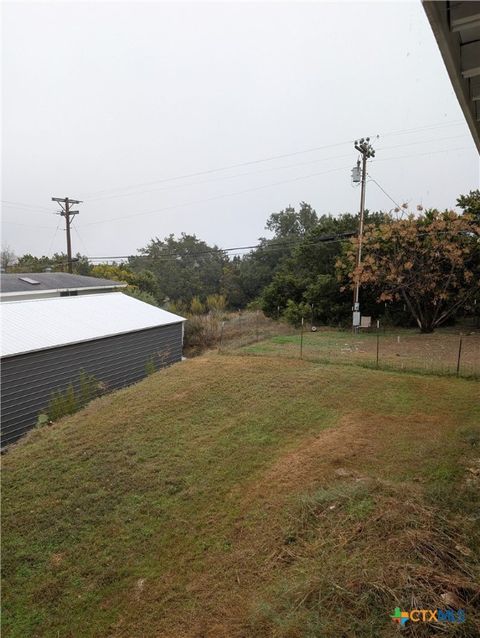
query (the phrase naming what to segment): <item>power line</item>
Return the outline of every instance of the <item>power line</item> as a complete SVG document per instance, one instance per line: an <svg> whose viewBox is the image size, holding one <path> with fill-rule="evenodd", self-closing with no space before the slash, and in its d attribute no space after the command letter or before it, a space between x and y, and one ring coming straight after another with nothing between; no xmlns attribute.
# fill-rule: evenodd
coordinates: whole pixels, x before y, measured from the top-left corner
<svg viewBox="0 0 480 638"><path fill-rule="evenodd" d="M172 185L161 188L138 191L134 191L127 193L123 193L112 195L107 195L89 199L88 202L96 201L100 200L117 198L142 195L148 193L169 190L176 188L182 188L206 184L213 182L239 178L240 177L256 175L279 170L287 170L287 169L329 161L335 159L343 159L351 157L351 153L336 156L319 158L303 162L265 169L258 171L252 171L225 176L222 176L196 182L184 184Z"/></svg>
<svg viewBox="0 0 480 638"><path fill-rule="evenodd" d="M264 189L299 181L342 170L346 170L350 168L349 166L346 167L340 167L323 172L319 172L282 181L242 190L237 192L227 193L199 200L172 205L153 210L116 217L89 223L83 226L89 226L137 217L155 214L169 210L173 210L178 208L205 203L233 196L245 194Z"/></svg>
<svg viewBox="0 0 480 638"><path fill-rule="evenodd" d="M241 162L209 169L146 182L139 183L127 186L101 190L92 192L85 195L84 199L92 199L102 196L106 193L115 193L142 187L199 176L230 170L235 168L267 162L294 156L318 151L344 145L350 144L352 139L332 144L319 146L292 152ZM410 129L406 129L389 132L382 134L385 136L406 134L435 129L456 126L463 121L455 121L448 123L443 123Z"/></svg>
<svg viewBox="0 0 480 638"><path fill-rule="evenodd" d="M45 214L52 214L52 211L46 207L29 204L7 200L1 200L2 203L10 207L14 207L26 209L30 209L37 210ZM48 213L44 213L44 211L48 211Z"/></svg>
<svg viewBox="0 0 480 638"><path fill-rule="evenodd" d="M230 180L242 177L289 169L307 165L330 161L334 159L343 159L351 156L351 153L336 156L319 158L304 162L300 162L283 166L269 168L258 171L251 171L232 175L222 176L196 182L184 184L172 184L159 188L144 190L133 190L130 192L118 193L110 195L106 194L88 199L89 202L110 199L137 196L153 192L157 193L166 190L196 186L218 181ZM464 138L464 135L442 138L432 140L425 140L399 145L381 147L379 150L384 150L425 143Z"/></svg>
<svg viewBox="0 0 480 638"><path fill-rule="evenodd" d="M377 186L388 198L393 203L394 203L397 208L402 209L402 206L395 201L385 190L375 179L370 176L370 174L367 174L369 178L369 182L370 181L374 182Z"/></svg>
<svg viewBox="0 0 480 638"><path fill-rule="evenodd" d="M85 251L88 252L88 250L85 243L82 238L75 224L72 221L71 227L75 232L81 243Z"/></svg>
<svg viewBox="0 0 480 638"><path fill-rule="evenodd" d="M153 210L130 214L122 216L100 220L83 225L83 227L123 220L141 216L151 215L180 208L206 203L217 200L249 193L252 192L299 181L343 170L348 170L351 166L343 166L325 171L312 173L307 175L280 181L234 192L221 194L216 196L168 206ZM424 155L430 155L457 150L467 150L471 147L461 147L453 149L444 149L437 151L432 151L425 153L377 159L371 161L376 162L388 161Z"/></svg>
<svg viewBox="0 0 480 638"><path fill-rule="evenodd" d="M441 128L445 128L463 125L465 124L465 121L461 119L446 123L439 123L432 125L428 125L420 127L409 129L402 129L385 133L381 133L381 137L392 136L405 135L426 130L431 130Z"/></svg>
<svg viewBox="0 0 480 638"><path fill-rule="evenodd" d="M245 166L257 164L302 154L310 153L320 150L341 146L349 143L349 141L343 141L337 143L315 147L299 151L277 155L259 159L247 161L206 170L161 179L123 187L119 187L96 192L86 196L86 199L108 192L122 191L166 182L173 181L210 174L212 173L225 171Z"/></svg>
<svg viewBox="0 0 480 638"><path fill-rule="evenodd" d="M24 224L13 221L2 219L2 224L9 224L27 228L34 228L47 229L52 230L54 226L45 226L29 224Z"/></svg>
<svg viewBox="0 0 480 638"><path fill-rule="evenodd" d="M378 150L387 150L397 148L403 148L403 147L416 145L435 142L445 141L449 141L455 139L459 139L465 137L465 135L459 135L455 136L452 136L440 138L431 139L405 143L399 144L401 145L387 146L379 147Z"/></svg>
<svg viewBox="0 0 480 638"><path fill-rule="evenodd" d="M52 250L54 241L60 226L61 221L59 221L56 228L53 236L51 241L47 252L46 255L48 255L51 251Z"/></svg>
<svg viewBox="0 0 480 638"><path fill-rule="evenodd" d="M265 252L273 250L282 250L286 248L291 248L300 245L304 246L315 245L319 243L324 243L344 241L357 234L355 232L345 232L326 235L311 241L307 241L297 238L273 240L268 241L273 242L277 241L279 245L260 243L249 245L226 248L220 248L216 247L203 250L183 253L181 252L170 252L155 256L145 255L120 255L96 257L87 257L90 261L105 260L128 259L143 259L149 261L161 261L171 259L190 257L196 257L208 254L228 253L247 250L260 249Z"/></svg>
<svg viewBox="0 0 480 638"><path fill-rule="evenodd" d="M464 147L448 148L435 151L430 151L422 153L408 154L409 155L398 156L383 158L376 159L371 162L375 163L400 159L408 159L412 157L428 156L441 153L447 152L451 152L461 150L470 150L471 148L469 145L468 147Z"/></svg>

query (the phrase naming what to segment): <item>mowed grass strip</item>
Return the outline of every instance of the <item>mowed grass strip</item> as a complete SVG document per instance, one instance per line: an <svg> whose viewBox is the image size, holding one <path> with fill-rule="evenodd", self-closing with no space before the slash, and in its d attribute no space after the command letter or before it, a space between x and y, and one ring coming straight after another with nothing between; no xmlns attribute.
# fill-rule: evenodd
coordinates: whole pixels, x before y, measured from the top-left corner
<svg viewBox="0 0 480 638"><path fill-rule="evenodd" d="M238 636L319 637L392 635L389 616L395 606L442 606L443 594L454 595L467 610L467 621L454 635L477 636L480 628L475 606L478 601L478 452L480 444L478 386L474 381L416 376L274 358L207 355L156 373L141 383L91 403L86 409L48 428L36 431L9 451L3 466L3 630L5 636L121 637Z"/></svg>
<svg viewBox="0 0 480 638"><path fill-rule="evenodd" d="M431 334L421 334L416 329L398 329L381 330L378 335L378 358L379 368L385 369L438 374L456 374L459 354L460 335L451 328L440 329ZM321 362L344 363L375 367L377 356L377 335L375 331L356 334L346 331L322 328L313 333L306 328L303 337L302 355L304 359ZM265 354L273 356L299 357L301 337L298 329L295 334L274 336L242 347L242 352L253 354ZM480 331L468 331L462 336L459 375L468 378L480 379Z"/></svg>

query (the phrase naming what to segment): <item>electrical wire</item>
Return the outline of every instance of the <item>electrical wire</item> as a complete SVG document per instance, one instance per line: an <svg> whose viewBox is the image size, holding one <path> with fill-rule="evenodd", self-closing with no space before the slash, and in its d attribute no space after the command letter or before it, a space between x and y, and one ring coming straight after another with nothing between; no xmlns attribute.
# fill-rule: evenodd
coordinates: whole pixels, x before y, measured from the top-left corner
<svg viewBox="0 0 480 638"><path fill-rule="evenodd" d="M304 166L339 159L343 159L351 157L351 153L341 155L318 158L313 160L286 165L287 166L273 167L257 171L253 171L224 176L217 177L192 183L172 184L159 188L121 193L110 195L102 195L88 199L88 202L127 197L138 196L154 192L161 192L178 188L183 188L206 184L213 182L234 179L241 177L249 176ZM384 150L419 144L428 143L433 140L423 140L421 141L398 145L381 147L377 150ZM435 142L462 138L464 135L436 139Z"/></svg>
<svg viewBox="0 0 480 638"><path fill-rule="evenodd" d="M185 253L175 252L169 252L157 256L143 255L121 255L94 257L87 257L90 261L105 260L130 259L142 259L154 261L169 259L174 259L188 257L196 257L209 254L225 254L247 250L262 249L262 252L268 252L272 250L282 250L300 245L305 246L316 245L320 243L324 243L344 241L355 235L355 231L325 235L309 242L298 238L273 240L269 240L269 243L260 243L249 245L226 248L221 248L215 247L199 251L194 251ZM277 241L277 245L271 243Z"/></svg>
<svg viewBox="0 0 480 638"><path fill-rule="evenodd" d="M24 224L13 221L2 219L2 224L7 224L14 225L27 228L34 228L47 229L51 230L55 227L51 226L45 226L30 224Z"/></svg>
<svg viewBox="0 0 480 638"><path fill-rule="evenodd" d="M48 256L50 253L53 247L53 244L60 226L61 220L61 218L58 223L51 241L47 252L46 255Z"/></svg>
<svg viewBox="0 0 480 638"><path fill-rule="evenodd" d="M386 191L375 179L371 177L369 173L367 173L368 178L369 176L369 181L370 181L374 182L377 186L388 198L391 202L395 204L395 205L398 209L402 210L402 206L395 201Z"/></svg>
<svg viewBox="0 0 480 638"><path fill-rule="evenodd" d="M42 213L47 214L53 214L52 210L42 206L38 206L30 204L8 200L0 200L2 204L6 204L9 207L15 207L25 209L30 209L37 210Z"/></svg>
<svg viewBox="0 0 480 638"><path fill-rule="evenodd" d="M282 181L259 186L230 193L226 193L199 200L172 205L153 210L100 220L86 224L83 227L91 226L121 220L148 215L151 215L188 206L195 205L239 195L245 194L256 191L308 179L322 175L339 171L347 170L351 167L347 166L332 169L323 172L319 172Z"/></svg>
<svg viewBox="0 0 480 638"><path fill-rule="evenodd" d="M471 150L472 147L468 146L469 147L460 147L443 149L435 151L430 151L422 153L408 154L409 155L398 156L383 158L379 158L375 157L375 159L369 161L373 164L386 161L401 159L408 159L412 157L428 156L441 153L448 152L452 152L462 150Z"/></svg>
<svg viewBox="0 0 480 638"><path fill-rule="evenodd" d="M70 225L70 228L73 228L83 247L86 252L88 252L88 250L85 243L82 238L76 226L73 221L72 221Z"/></svg>
<svg viewBox="0 0 480 638"><path fill-rule="evenodd" d="M171 185L165 187L140 191L135 191L128 193L123 193L112 195L106 195L88 199L88 202L132 196L137 196L154 192L161 192L177 188L183 188L206 184L214 182L235 179L241 177L256 175L279 170L283 170L339 159L345 159L351 157L351 153L346 154L321 158L278 167L274 167L257 171L252 171L225 176L216 177L214 178L191 183L186 183Z"/></svg>
<svg viewBox="0 0 480 638"><path fill-rule="evenodd" d="M332 148L347 144L351 144L354 140L347 140L342 142L314 147L297 151L241 162L209 169L146 182L139 183L127 186L100 190L85 194L83 200L92 199L107 193L116 193L137 188L194 177L225 171L232 169L271 161ZM460 125L462 120L452 122L400 130L384 133L383 136L391 136L414 133L425 130L429 130Z"/></svg>
<svg viewBox="0 0 480 638"><path fill-rule="evenodd" d="M379 147L375 150L381 151L382 150L387 150L397 148L403 148L403 147L416 145L428 143L444 141L448 141L465 137L465 135L461 134L463 135L459 135L433 139L417 141L405 143L398 145Z"/></svg>
<svg viewBox="0 0 480 638"><path fill-rule="evenodd" d="M99 191L84 196L84 200L88 199L107 192L113 192L127 190L171 181L175 181L183 179L205 175L217 172L225 171L245 166L257 164L302 154L310 153L315 151L337 147L350 143L350 140L341 142L315 147L299 151L288 153L237 163L215 168L171 177L138 184Z"/></svg>

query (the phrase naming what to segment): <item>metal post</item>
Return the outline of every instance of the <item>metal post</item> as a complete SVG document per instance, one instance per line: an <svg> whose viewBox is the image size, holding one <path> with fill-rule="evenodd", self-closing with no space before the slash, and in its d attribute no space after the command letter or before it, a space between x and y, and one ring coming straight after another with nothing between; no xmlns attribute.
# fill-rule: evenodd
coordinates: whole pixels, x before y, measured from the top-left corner
<svg viewBox="0 0 480 638"><path fill-rule="evenodd" d="M256 314L256 340L258 343L259 339L259 312L257 309Z"/></svg>
<svg viewBox="0 0 480 638"><path fill-rule="evenodd" d="M303 356L303 335L304 323L304 319L302 316L301 323L301 330L300 349L300 357L302 360Z"/></svg>
<svg viewBox="0 0 480 638"><path fill-rule="evenodd" d="M463 337L461 335L460 337L457 362L456 376L459 377L460 369L461 358L462 348L462 341Z"/></svg>
<svg viewBox="0 0 480 638"><path fill-rule="evenodd" d="M379 331L377 326L376 343L376 368L380 367L379 366Z"/></svg>
<svg viewBox="0 0 480 638"><path fill-rule="evenodd" d="M219 352L221 352L223 339L223 335L224 329L225 321L222 321L221 326L220 338L219 345Z"/></svg>

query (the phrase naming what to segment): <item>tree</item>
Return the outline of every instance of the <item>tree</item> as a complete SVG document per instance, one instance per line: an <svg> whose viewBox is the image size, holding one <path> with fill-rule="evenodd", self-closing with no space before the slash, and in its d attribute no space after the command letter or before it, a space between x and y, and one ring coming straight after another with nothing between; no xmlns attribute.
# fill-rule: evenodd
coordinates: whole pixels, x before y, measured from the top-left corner
<svg viewBox="0 0 480 638"><path fill-rule="evenodd" d="M181 302L189 304L193 297L198 296L203 302L208 295L220 293L224 266L228 263L228 259L218 247L209 245L195 236L183 233L177 238L171 235L162 240L157 237L151 241L146 247L139 250L140 255L129 259L129 267L134 272L142 272L147 264L157 283L157 290L156 295L161 305L167 301Z"/></svg>
<svg viewBox="0 0 480 638"><path fill-rule="evenodd" d="M0 256L0 266L3 272L8 272L11 266L13 266L17 262L17 258L15 254L8 245L1 249Z"/></svg>
<svg viewBox="0 0 480 638"><path fill-rule="evenodd" d="M270 282L265 288L262 295L264 312L268 315L274 317L284 313L289 301L299 304L307 303L315 320L327 324L337 325L344 322L351 313L351 294L340 291L341 285L335 277L335 263L342 251L342 233L356 233L358 225L358 217L347 213L334 217L330 215L315 216L316 223L290 247L289 254L278 266ZM373 295L368 294L368 311L379 316L384 309L378 306ZM385 213L371 213L367 211L365 217L368 222L378 224L385 220Z"/></svg>
<svg viewBox="0 0 480 638"><path fill-rule="evenodd" d="M474 218L477 223L480 223L480 189L470 191L468 195L461 195L457 200L457 206L463 210L465 214L466 213L470 215Z"/></svg>
<svg viewBox="0 0 480 638"><path fill-rule="evenodd" d="M452 211L439 212L431 210L416 218L412 216L403 220L390 219L378 226L367 226L364 233L363 252L364 256L362 265L356 270L357 239L352 240L344 255L337 263L339 278L347 274L352 288L357 276L363 288L376 287L379 292L378 301L403 301L422 332L431 332L454 315L478 294L480 285L479 252L480 226L468 215L458 215Z"/></svg>
<svg viewBox="0 0 480 638"><path fill-rule="evenodd" d="M159 305L157 297L158 286L155 276L150 272L146 270L138 272L133 272L127 264L100 264L92 267L90 274L93 276L127 283L128 285L124 291L128 295L155 306Z"/></svg>
<svg viewBox="0 0 480 638"><path fill-rule="evenodd" d="M315 211L310 205L305 202L301 202L299 212L296 212L295 208L290 206L278 213L271 214L266 223L266 228L275 234L275 238L295 237L299 237L304 235L316 225L319 220Z"/></svg>
<svg viewBox="0 0 480 638"><path fill-rule="evenodd" d="M56 272L62 272L66 270L68 259L66 253L56 253L51 257L46 256L36 257L28 253L18 258L11 271L20 273L37 272L43 272L49 269ZM91 268L87 257L77 253L72 261L72 269L75 274L89 275Z"/></svg>

